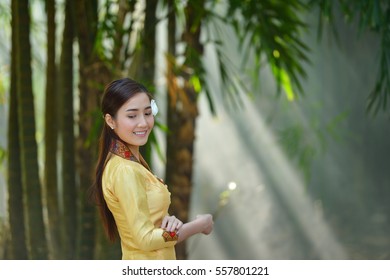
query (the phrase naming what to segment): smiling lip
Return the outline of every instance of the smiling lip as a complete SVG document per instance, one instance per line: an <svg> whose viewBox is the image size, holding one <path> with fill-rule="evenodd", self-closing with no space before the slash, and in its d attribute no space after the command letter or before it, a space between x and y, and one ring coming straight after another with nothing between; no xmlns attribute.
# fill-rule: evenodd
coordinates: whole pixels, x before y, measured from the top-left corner
<svg viewBox="0 0 390 280"><path fill-rule="evenodd" d="M137 136L146 136L147 132L148 131L138 131L136 132L132 132Z"/></svg>

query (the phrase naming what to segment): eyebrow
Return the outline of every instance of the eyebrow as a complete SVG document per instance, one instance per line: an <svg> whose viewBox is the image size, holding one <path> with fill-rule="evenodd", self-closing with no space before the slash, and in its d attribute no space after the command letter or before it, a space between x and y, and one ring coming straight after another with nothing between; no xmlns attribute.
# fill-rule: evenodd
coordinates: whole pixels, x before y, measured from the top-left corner
<svg viewBox="0 0 390 280"><path fill-rule="evenodd" d="M140 110L135 108L133 109L134 108L130 108L126 110L126 112L133 111L138 111ZM146 107L145 106L144 110L150 109L152 107L150 105Z"/></svg>

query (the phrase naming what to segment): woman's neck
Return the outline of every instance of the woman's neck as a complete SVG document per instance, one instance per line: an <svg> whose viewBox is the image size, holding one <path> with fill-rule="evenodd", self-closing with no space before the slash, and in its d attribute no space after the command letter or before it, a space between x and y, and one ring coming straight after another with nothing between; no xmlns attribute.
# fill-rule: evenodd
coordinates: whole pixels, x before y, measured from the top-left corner
<svg viewBox="0 0 390 280"><path fill-rule="evenodd" d="M140 157L139 148L138 146L134 146L130 145L127 144L127 146L134 157L140 162Z"/></svg>

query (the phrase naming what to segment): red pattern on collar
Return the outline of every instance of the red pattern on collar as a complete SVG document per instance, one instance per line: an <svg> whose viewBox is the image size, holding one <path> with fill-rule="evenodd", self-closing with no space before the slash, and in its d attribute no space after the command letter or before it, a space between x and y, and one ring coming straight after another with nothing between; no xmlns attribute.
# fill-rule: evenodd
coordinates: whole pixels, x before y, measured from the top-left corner
<svg viewBox="0 0 390 280"><path fill-rule="evenodd" d="M112 153L121 157L125 159L134 161L139 162L131 152L129 148L121 141L117 140L113 140L111 144L110 151Z"/></svg>

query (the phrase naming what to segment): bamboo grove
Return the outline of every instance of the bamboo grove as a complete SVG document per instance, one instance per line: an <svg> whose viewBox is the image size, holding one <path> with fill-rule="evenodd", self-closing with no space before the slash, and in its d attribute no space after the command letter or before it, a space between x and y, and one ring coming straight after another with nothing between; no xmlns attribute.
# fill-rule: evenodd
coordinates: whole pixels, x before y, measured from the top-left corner
<svg viewBox="0 0 390 280"><path fill-rule="evenodd" d="M88 200L87 191L92 182L97 153L97 143L103 119L99 112L100 99L105 85L114 79L127 76L142 82L153 92L165 92L156 99L166 98L166 120L158 120L165 133L167 146L163 150L155 138L142 152L150 159L152 149L167 151L161 156L166 160L165 180L172 194L172 213L185 222L189 216L194 145L199 95L205 93L212 113L216 111L204 56L206 47L212 45L218 60L218 76L223 84L227 104L238 104L240 92L250 91L240 79L238 67L231 65L225 51L230 42L222 34L226 28L236 36L241 52L246 53L256 60L255 74L265 63L270 65L277 85L294 95L301 93L300 80L306 76L303 65L308 59L309 47L302 42L300 34L305 31L306 23L299 17L312 9L305 1L255 1L215 1L201 0L187 1L165 0L104 0L10 0L8 5L2 4L10 13L11 38L10 43L10 75L8 105L9 110L6 154L7 168L8 220L6 224L5 259L120 259L119 244L108 244L97 221L96 209ZM45 86L39 94L44 95L44 148L41 165L36 137L37 129L36 94L33 89L34 70L31 64L33 53L40 51L45 57ZM45 18L39 20L46 25L46 49L35 50L31 40L34 19L32 6L38 4L44 6ZM384 105L388 91L379 81L377 93L373 97L374 103ZM160 32L165 36L162 40L167 44L162 65L155 55L162 38ZM186 259L185 243L177 247L177 258ZM329 1L310 1L317 7L326 8ZM382 70L383 81L388 80L387 69ZM157 74L163 76L163 83L158 79ZM321 9L329 14L330 9ZM58 18L65 19L59 24ZM156 73L163 67L162 73Z"/></svg>

